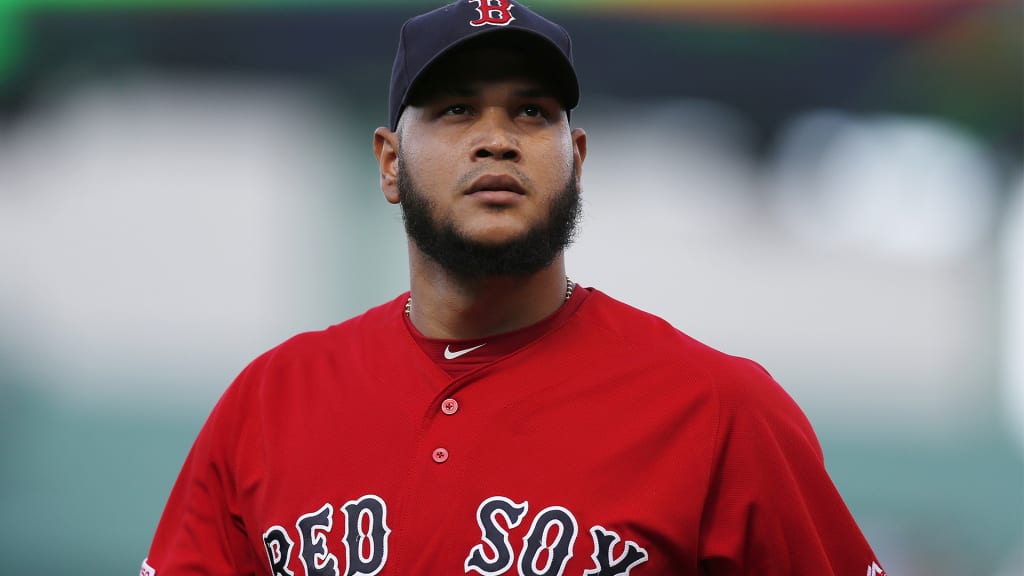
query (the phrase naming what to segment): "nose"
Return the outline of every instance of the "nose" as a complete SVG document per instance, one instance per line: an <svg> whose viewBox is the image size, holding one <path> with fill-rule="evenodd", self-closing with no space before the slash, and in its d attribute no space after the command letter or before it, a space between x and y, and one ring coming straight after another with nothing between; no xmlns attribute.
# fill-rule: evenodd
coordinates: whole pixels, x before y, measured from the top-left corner
<svg viewBox="0 0 1024 576"><path fill-rule="evenodd" d="M483 159L487 158L501 160L518 161L521 156L521 151L515 123L507 115L504 110L490 109L483 113L478 123L478 135L472 150L472 154L475 159Z"/></svg>

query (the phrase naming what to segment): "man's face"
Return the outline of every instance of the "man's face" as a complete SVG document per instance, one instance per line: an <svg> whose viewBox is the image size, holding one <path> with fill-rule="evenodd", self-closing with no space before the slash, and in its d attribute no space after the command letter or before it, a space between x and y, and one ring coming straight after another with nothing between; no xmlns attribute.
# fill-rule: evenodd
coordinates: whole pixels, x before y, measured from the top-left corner
<svg viewBox="0 0 1024 576"><path fill-rule="evenodd" d="M432 71L399 122L397 185L407 232L419 250L452 272L465 277L530 274L548 265L572 240L580 209L578 181L586 143L581 131L570 131L561 103L544 82L531 75L526 59L514 52L479 50L448 57L439 69Z"/></svg>
<svg viewBox="0 0 1024 576"><path fill-rule="evenodd" d="M462 233L454 220L435 218L436 205L420 191L410 175L403 170L398 173L398 187L406 233L422 252L456 275L467 278L528 275L545 267L570 244L574 237L581 210L579 191L574 177L568 179L563 188L548 203L547 213L544 220L534 222L531 227L519 235L497 243L481 241Z"/></svg>

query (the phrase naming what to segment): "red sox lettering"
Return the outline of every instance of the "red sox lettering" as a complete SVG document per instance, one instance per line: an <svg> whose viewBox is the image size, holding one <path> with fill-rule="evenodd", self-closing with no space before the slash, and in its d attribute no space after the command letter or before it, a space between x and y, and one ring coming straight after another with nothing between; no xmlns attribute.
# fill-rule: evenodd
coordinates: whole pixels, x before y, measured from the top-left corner
<svg viewBox="0 0 1024 576"><path fill-rule="evenodd" d="M496 496L484 500L478 508L477 519L483 541L469 551L464 566L465 572L488 576L507 575L516 563L518 576L565 576L566 565L571 558L579 530L575 516L566 508L555 506L544 508L535 515L518 552L510 540L508 531L520 525L529 513L529 502L517 503L505 497ZM388 544L387 507L382 499L373 494L345 503L341 510L345 518L344 543L344 576L375 576L386 567ZM326 504L318 510L301 516L295 525L299 543L298 557L307 576L341 576L339 559L329 548L326 535L333 529L333 505ZM616 555L620 535L601 526L594 526L589 530L593 540L592 567L580 576L628 576L633 568L647 561L648 552L634 542L627 540ZM295 545L286 529L276 524L262 535L272 574L276 576L298 576L288 567Z"/></svg>
<svg viewBox="0 0 1024 576"><path fill-rule="evenodd" d="M523 549L519 557L519 574L525 576L558 575L563 574L565 565L571 556L578 530L575 517L563 507L548 507L537 514L525 539ZM516 504L504 497L493 497L484 501L478 509L478 520L484 539L495 554L494 561L488 561L484 554L482 544L473 547L465 564L466 572L473 570L484 576L496 576L505 573L510 566L514 552L508 538L508 533L497 525L496 518L498 513L504 516L510 528L516 527L528 510L528 503ZM545 550L546 561L542 567L539 562ZM497 532L501 534L500 543L493 538Z"/></svg>
<svg viewBox="0 0 1024 576"><path fill-rule="evenodd" d="M597 567L584 573L584 576L605 576L628 575L633 567L646 562L648 556L646 550L638 546L635 542L627 541L623 552L616 558L612 558L613 548L621 539L619 535L600 526L591 527L591 533L594 540L594 552L592 557Z"/></svg>
<svg viewBox="0 0 1024 576"><path fill-rule="evenodd" d="M492 497L482 502L478 508L477 517L483 539L487 544L487 551L482 543L474 546L465 562L465 571L475 570L485 576L500 574L508 570L513 563L513 553L507 530L498 525L497 518L500 514L504 519L504 524L511 528L519 525L528 508L527 504L519 505L504 497Z"/></svg>
<svg viewBox="0 0 1024 576"><path fill-rule="evenodd" d="M346 566L345 576L374 576L382 570L387 561L387 542L390 531L386 524L386 504L378 496L368 495L356 500L347 502L341 509L345 517L345 534L344 539ZM295 524L300 538L299 558L307 576L340 576L337 556L329 551L326 536L333 528L333 505L326 504L317 511L301 516ZM282 526L273 526L264 533L263 538L270 564L271 572L274 576L296 576L288 567L294 543Z"/></svg>
<svg viewBox="0 0 1024 576"><path fill-rule="evenodd" d="M535 518L526 538L524 548L519 558L519 574L526 576L563 574L565 564L571 556L578 529L575 517L563 507L550 507L541 511ZM498 524L498 515L510 529L519 525L528 510L528 503L517 504L505 497L493 497L482 502L478 509L477 519L484 543L478 544L471 550L464 567L468 574L472 569L484 576L497 576L505 573L512 566L514 553L507 531ZM585 572L585 576L604 576L627 575L633 567L647 561L647 552L635 543L628 541L622 554L613 559L613 548L621 539L619 535L600 526L596 526L590 529L594 540L593 559L596 567ZM549 551L547 564L542 567L535 565L544 550ZM548 537L551 530L558 530L553 539Z"/></svg>

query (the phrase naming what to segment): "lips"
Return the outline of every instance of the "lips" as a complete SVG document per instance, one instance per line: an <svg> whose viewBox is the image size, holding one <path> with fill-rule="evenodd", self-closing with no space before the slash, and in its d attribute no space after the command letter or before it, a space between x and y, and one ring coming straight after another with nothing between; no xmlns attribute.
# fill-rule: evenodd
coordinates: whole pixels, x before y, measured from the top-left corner
<svg viewBox="0 0 1024 576"><path fill-rule="evenodd" d="M475 194L479 192L512 192L519 195L525 195L526 191L514 177L506 175L486 175L476 179L467 191L467 194Z"/></svg>

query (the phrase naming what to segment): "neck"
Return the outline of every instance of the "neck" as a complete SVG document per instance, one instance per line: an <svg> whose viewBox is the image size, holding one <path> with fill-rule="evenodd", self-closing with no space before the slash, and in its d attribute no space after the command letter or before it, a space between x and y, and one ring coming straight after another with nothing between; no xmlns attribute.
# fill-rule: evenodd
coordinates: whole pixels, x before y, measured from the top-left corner
<svg viewBox="0 0 1024 576"><path fill-rule="evenodd" d="M563 256L560 254L549 266L528 276L505 277L463 278L454 276L429 259L412 257L411 262L411 295L409 317L415 327L425 336L432 338L455 339L476 339L512 331L535 323L555 312L566 301L567 289Z"/></svg>

